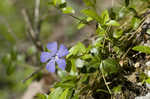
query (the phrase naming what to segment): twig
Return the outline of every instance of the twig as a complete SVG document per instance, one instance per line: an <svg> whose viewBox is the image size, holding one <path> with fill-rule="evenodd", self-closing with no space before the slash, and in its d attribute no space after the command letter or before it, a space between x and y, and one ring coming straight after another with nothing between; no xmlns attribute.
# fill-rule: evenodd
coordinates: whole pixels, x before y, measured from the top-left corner
<svg viewBox="0 0 150 99"><path fill-rule="evenodd" d="M106 81L104 74L102 70L103 68L99 70L101 70L103 79L106 86L110 94L112 94L112 93ZM102 62L102 64L103 64L103 63Z"/></svg>
<svg viewBox="0 0 150 99"><path fill-rule="evenodd" d="M128 40L131 40L134 36L136 33L140 31L142 27L145 22L145 19L148 17L144 17L141 21L142 23L141 24L136 31L132 33L132 34Z"/></svg>
<svg viewBox="0 0 150 99"><path fill-rule="evenodd" d="M25 9L22 9L22 14L26 23L26 25L29 30L29 32L27 32L30 36L32 40L32 41L35 45L37 48L38 49L41 51L43 51L43 49L41 45L41 43L38 39L38 35L40 31L39 32L39 27L38 27L40 23L39 22L39 2L41 1L37 0L36 0L35 15L35 19L36 17L35 22L35 31L33 28L30 22L29 18ZM25 82L36 74L41 70L45 67L44 66L42 67L41 67L32 73L26 78L22 81L24 83Z"/></svg>
<svg viewBox="0 0 150 99"><path fill-rule="evenodd" d="M39 10L40 4L40 0L35 0L35 5L34 18L34 27L36 38L37 40L39 37L40 29L39 24L40 26L39 20L40 14Z"/></svg>
<svg viewBox="0 0 150 99"><path fill-rule="evenodd" d="M29 33L33 41L34 39L35 41L35 36L36 38L35 33L31 24L29 18L27 14L26 9L22 9L22 13L24 17L24 19L26 23L27 28L28 28L30 33Z"/></svg>
<svg viewBox="0 0 150 99"><path fill-rule="evenodd" d="M41 52L43 49L41 45L41 42L35 37L38 37L34 34L36 34L30 22L29 18L25 9L22 9L22 14L26 23L26 25L29 30L29 32L27 32L30 36L32 40L32 41L35 45L37 48L37 50L38 48Z"/></svg>

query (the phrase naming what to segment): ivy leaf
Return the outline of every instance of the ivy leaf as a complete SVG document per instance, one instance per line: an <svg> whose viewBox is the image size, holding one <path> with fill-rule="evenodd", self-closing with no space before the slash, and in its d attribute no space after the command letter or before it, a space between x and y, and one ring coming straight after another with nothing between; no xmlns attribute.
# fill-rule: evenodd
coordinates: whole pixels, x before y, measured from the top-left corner
<svg viewBox="0 0 150 99"><path fill-rule="evenodd" d="M69 14L70 13L74 14L75 12L75 11L72 7L68 6L64 8L63 7L62 12L65 14Z"/></svg>
<svg viewBox="0 0 150 99"><path fill-rule="evenodd" d="M150 78L149 78L144 81L149 84L150 84Z"/></svg>
<svg viewBox="0 0 150 99"><path fill-rule="evenodd" d="M133 17L131 21L131 25L133 29L136 29L139 25L141 21L139 18Z"/></svg>
<svg viewBox="0 0 150 99"><path fill-rule="evenodd" d="M133 50L142 52L143 53L150 54L150 47L141 45L137 46L136 46L132 48Z"/></svg>
<svg viewBox="0 0 150 99"><path fill-rule="evenodd" d="M116 38L122 37L120 36L123 34L123 30L119 29L120 30L116 30L113 34L113 37Z"/></svg>
<svg viewBox="0 0 150 99"><path fill-rule="evenodd" d="M67 99L67 94L68 96L69 89L68 88L66 89L65 90L62 94L59 99ZM57 99L56 97L55 99Z"/></svg>
<svg viewBox="0 0 150 99"><path fill-rule="evenodd" d="M48 96L45 94L37 94L36 97L36 99L48 99Z"/></svg>
<svg viewBox="0 0 150 99"><path fill-rule="evenodd" d="M63 89L60 87L57 88L50 93L48 97L48 99L59 99L60 95L63 93Z"/></svg>
<svg viewBox="0 0 150 99"><path fill-rule="evenodd" d="M104 10L101 14L101 22L99 22L103 25L105 25L107 21L108 23L109 19L109 14L107 10Z"/></svg>
<svg viewBox="0 0 150 99"><path fill-rule="evenodd" d="M120 25L117 21L113 20L111 20L107 23L106 24L106 25L111 26L120 26Z"/></svg>
<svg viewBox="0 0 150 99"><path fill-rule="evenodd" d="M70 58L68 57L73 56L84 55L82 54L86 53L86 47L80 42L78 43L69 50L70 53L68 54L66 58Z"/></svg>
<svg viewBox="0 0 150 99"><path fill-rule="evenodd" d="M81 11L81 12L87 16L92 18L96 20L98 22L100 22L100 17L95 10L89 9L85 9Z"/></svg>
<svg viewBox="0 0 150 99"><path fill-rule="evenodd" d="M93 0L83 0L86 5L86 6L93 7L94 7L96 2Z"/></svg>
<svg viewBox="0 0 150 99"><path fill-rule="evenodd" d="M99 24L97 29L96 32L96 33L102 37L104 37L106 33L105 29L102 28L100 24Z"/></svg>
<svg viewBox="0 0 150 99"><path fill-rule="evenodd" d="M149 34L150 34L150 29L147 29L146 33Z"/></svg>
<svg viewBox="0 0 150 99"><path fill-rule="evenodd" d="M103 60L100 65L100 68L105 75L108 75L113 73L117 73L119 69L119 64L115 59L109 58L104 60Z"/></svg>

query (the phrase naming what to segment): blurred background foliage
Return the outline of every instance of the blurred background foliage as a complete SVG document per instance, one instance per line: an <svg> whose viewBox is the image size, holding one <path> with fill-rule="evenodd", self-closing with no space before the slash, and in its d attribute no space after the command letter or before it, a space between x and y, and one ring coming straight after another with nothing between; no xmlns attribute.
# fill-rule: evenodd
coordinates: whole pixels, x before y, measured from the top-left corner
<svg viewBox="0 0 150 99"><path fill-rule="evenodd" d="M39 67L42 66L39 61L40 51L35 45L32 40L28 32L29 32L26 25L23 14L22 15L23 9L26 9L27 14L30 20L31 25L34 27L34 17L35 4L36 0L0 0L0 99L20 99L27 87L32 81L33 80L38 78L41 74L37 75L28 80L27 81L26 83L22 83L22 79L23 80L34 71ZM39 39L44 45L51 41L56 41L68 44L71 42L76 42L95 30L95 26L93 27L88 27L88 26L83 29L78 30L77 27L79 20L77 20L67 15L62 14L62 13L55 8L49 5L48 2L51 0L40 0L40 5L39 9L40 15L39 19L40 21L40 27ZM106 8L109 8L116 5L117 4L122 4L121 0L114 0L113 4L112 5L112 0L98 0L97 9L98 12L102 12L101 11ZM75 10L75 15L80 17L83 18L79 10L85 7L82 0L68 0L69 5L73 7ZM126 9L122 8L120 11L120 17L127 13ZM135 2L132 5L133 8L137 6ZM131 1L136 1L137 0L133 0ZM114 10L117 12L118 8L117 10ZM133 23L134 25L134 21L133 19Z"/></svg>

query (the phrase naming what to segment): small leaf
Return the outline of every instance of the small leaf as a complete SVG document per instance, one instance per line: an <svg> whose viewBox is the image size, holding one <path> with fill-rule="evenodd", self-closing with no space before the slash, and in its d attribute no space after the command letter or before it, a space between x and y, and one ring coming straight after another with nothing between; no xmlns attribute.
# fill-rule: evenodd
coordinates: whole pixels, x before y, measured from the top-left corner
<svg viewBox="0 0 150 99"><path fill-rule="evenodd" d="M139 18L133 17L131 21L131 25L133 29L135 29L139 26L140 22L141 22Z"/></svg>
<svg viewBox="0 0 150 99"><path fill-rule="evenodd" d="M105 29L102 28L100 24L99 24L97 29L96 32L96 33L102 37L104 37L106 33Z"/></svg>
<svg viewBox="0 0 150 99"><path fill-rule="evenodd" d="M150 84L150 78L149 78L144 81L149 84Z"/></svg>
<svg viewBox="0 0 150 99"><path fill-rule="evenodd" d="M59 99L67 99L67 94L68 96L69 89L68 88L66 89L65 90L62 94ZM55 99L56 99L56 98L55 97Z"/></svg>
<svg viewBox="0 0 150 99"><path fill-rule="evenodd" d="M136 46L132 48L133 50L142 52L143 53L150 54L150 47L141 45L137 46Z"/></svg>
<svg viewBox="0 0 150 99"><path fill-rule="evenodd" d="M81 12L87 16L92 18L99 22L100 20L100 18L96 11L91 9L85 9L81 11Z"/></svg>
<svg viewBox="0 0 150 99"><path fill-rule="evenodd" d="M103 60L100 65L100 69L101 69L103 73L107 75L108 74L117 73L119 69L119 64L115 59L109 58L104 60Z"/></svg>
<svg viewBox="0 0 150 99"><path fill-rule="evenodd" d="M59 87L57 88L50 93L48 97L48 99L59 99L60 95L63 93L63 89Z"/></svg>
<svg viewBox="0 0 150 99"><path fill-rule="evenodd" d="M72 7L68 6L64 8L63 7L62 12L65 14L69 14L70 13L74 14L75 12L75 11Z"/></svg>
<svg viewBox="0 0 150 99"><path fill-rule="evenodd" d="M36 99L48 99L48 96L45 94L37 94L36 97Z"/></svg>
<svg viewBox="0 0 150 99"><path fill-rule="evenodd" d="M101 14L101 24L103 25L107 24L105 23L109 21L109 14L107 10L104 10Z"/></svg>
<svg viewBox="0 0 150 99"><path fill-rule="evenodd" d="M123 30L119 29L120 30L116 30L113 34L113 37L116 38L120 38L123 33Z"/></svg>
<svg viewBox="0 0 150 99"><path fill-rule="evenodd" d="M150 34L150 29L147 29L146 33L149 34Z"/></svg>
<svg viewBox="0 0 150 99"><path fill-rule="evenodd" d="M117 21L113 20L111 20L107 23L106 24L106 25L111 26L120 26L120 25Z"/></svg>
<svg viewBox="0 0 150 99"><path fill-rule="evenodd" d="M95 6L95 2L92 2L95 0L83 0L86 5L86 6L93 7Z"/></svg>
<svg viewBox="0 0 150 99"><path fill-rule="evenodd" d="M86 52L86 48L80 41L79 43L72 47L69 51L70 52L67 56L68 59L70 56L77 56L75 55L79 56L77 55L82 55Z"/></svg>
<svg viewBox="0 0 150 99"><path fill-rule="evenodd" d="M119 85L117 86L112 89L115 94L122 92L121 91L122 85Z"/></svg>

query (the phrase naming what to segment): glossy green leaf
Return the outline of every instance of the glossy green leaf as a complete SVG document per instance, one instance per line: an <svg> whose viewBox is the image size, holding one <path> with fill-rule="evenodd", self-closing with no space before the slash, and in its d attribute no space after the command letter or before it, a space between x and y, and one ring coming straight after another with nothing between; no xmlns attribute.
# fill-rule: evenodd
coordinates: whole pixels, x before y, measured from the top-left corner
<svg viewBox="0 0 150 99"><path fill-rule="evenodd" d="M147 29L146 33L149 34L150 34L150 29Z"/></svg>
<svg viewBox="0 0 150 99"><path fill-rule="evenodd" d="M95 10L91 9L85 9L81 11L81 12L87 16L92 18L99 22L100 21L100 17Z"/></svg>
<svg viewBox="0 0 150 99"><path fill-rule="evenodd" d="M123 33L124 32L120 29L115 31L114 30L113 37L116 38L120 38Z"/></svg>
<svg viewBox="0 0 150 99"><path fill-rule="evenodd" d="M150 54L150 47L141 45L137 46L136 46L132 48L133 50L142 52L143 53Z"/></svg>
<svg viewBox="0 0 150 99"><path fill-rule="evenodd" d="M106 25L111 26L120 26L120 25L117 21L113 20L111 20L107 23L106 24Z"/></svg>
<svg viewBox="0 0 150 99"><path fill-rule="evenodd" d="M121 91L122 85L119 85L117 86L112 89L115 94L122 92Z"/></svg>
<svg viewBox="0 0 150 99"><path fill-rule="evenodd" d="M114 59L110 58L103 60L100 65L100 68L105 75L115 73L117 73L120 67L118 62Z"/></svg>
<svg viewBox="0 0 150 99"><path fill-rule="evenodd" d="M86 5L86 6L93 7L94 7L96 2L93 0L83 0Z"/></svg>
<svg viewBox="0 0 150 99"><path fill-rule="evenodd" d="M59 99L60 95L63 93L63 89L60 87L59 87L55 89L49 94L48 99Z"/></svg>
<svg viewBox="0 0 150 99"><path fill-rule="evenodd" d="M45 94L37 94L36 97L36 99L48 99L48 96Z"/></svg>
<svg viewBox="0 0 150 99"><path fill-rule="evenodd" d="M74 14L75 12L75 11L72 7L68 6L64 8L63 7L62 12L65 14L69 14L70 13Z"/></svg>
<svg viewBox="0 0 150 99"><path fill-rule="evenodd" d="M139 18L133 17L131 21L131 25L133 29L135 29L139 26L140 22L141 22Z"/></svg>
<svg viewBox="0 0 150 99"><path fill-rule="evenodd" d="M105 23L109 21L109 15L108 10L104 10L101 14L100 18L101 16L101 24L103 25L107 24Z"/></svg>
<svg viewBox="0 0 150 99"><path fill-rule="evenodd" d="M150 84L150 78L149 78L144 81L149 84Z"/></svg>
<svg viewBox="0 0 150 99"><path fill-rule="evenodd" d="M68 88L64 90L64 91L61 95L59 99L67 99L67 96L69 92L69 89Z"/></svg>
<svg viewBox="0 0 150 99"><path fill-rule="evenodd" d="M67 58L71 57L69 56L73 56L78 55L76 56L80 55L84 55L82 54L86 53L86 48L83 44L79 42L80 43L78 43L69 50L70 53L67 55Z"/></svg>

